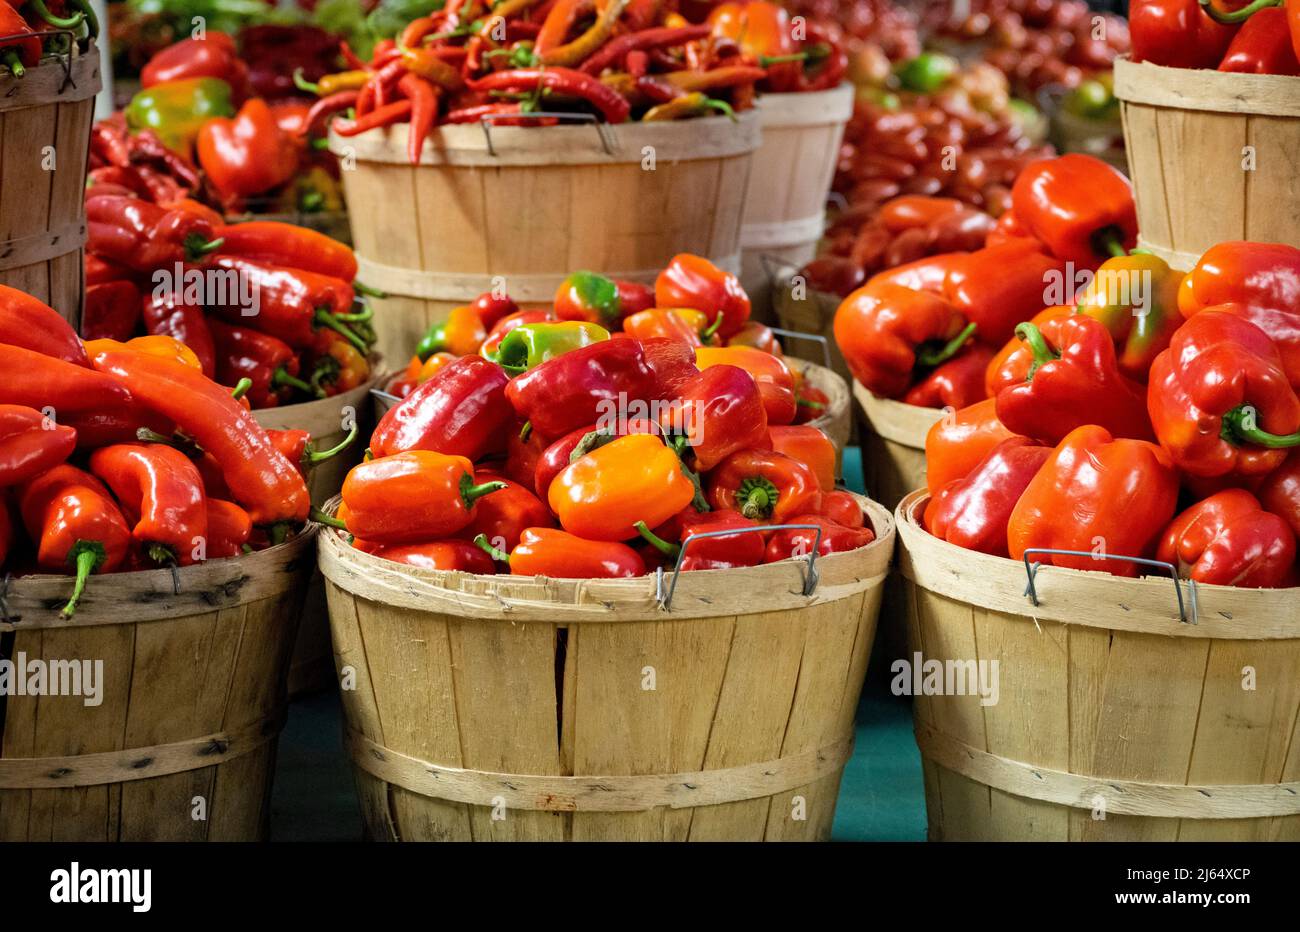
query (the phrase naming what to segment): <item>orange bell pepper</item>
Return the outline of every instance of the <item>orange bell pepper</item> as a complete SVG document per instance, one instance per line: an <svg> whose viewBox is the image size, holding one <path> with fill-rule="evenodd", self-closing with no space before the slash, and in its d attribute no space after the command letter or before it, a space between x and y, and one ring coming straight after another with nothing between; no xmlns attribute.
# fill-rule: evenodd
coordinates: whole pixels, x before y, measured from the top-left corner
<svg viewBox="0 0 1300 932"><path fill-rule="evenodd" d="M822 492L832 492L835 487L835 474L836 452L834 446L826 435L818 428L805 425L770 426L771 448L809 467L816 477Z"/></svg>

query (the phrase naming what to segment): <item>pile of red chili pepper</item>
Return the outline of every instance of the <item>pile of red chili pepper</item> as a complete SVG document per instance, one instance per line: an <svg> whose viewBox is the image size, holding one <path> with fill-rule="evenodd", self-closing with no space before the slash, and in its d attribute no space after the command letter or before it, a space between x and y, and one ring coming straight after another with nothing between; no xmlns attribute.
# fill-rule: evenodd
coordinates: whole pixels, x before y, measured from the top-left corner
<svg viewBox="0 0 1300 932"><path fill-rule="evenodd" d="M379 423L369 442L369 458L346 477L336 525L350 533L357 549L423 568L570 578L641 576L661 566L695 570L750 566L806 555L857 549L875 538L856 498L835 486L835 448L823 432L799 420L800 395L794 374L778 354L749 344L744 335L761 336L737 278L692 255L679 255L649 288L578 272L561 287L553 309L519 311L508 298L486 295L431 333L421 346L433 368ZM768 530L784 523L802 529Z"/></svg>
<svg viewBox="0 0 1300 932"><path fill-rule="evenodd" d="M1142 0L1133 0L1130 6L1133 60L1166 66L1253 74L1300 75L1300 2L1295 0Z"/></svg>
<svg viewBox="0 0 1300 932"><path fill-rule="evenodd" d="M226 225L219 214L188 197L156 202L102 176L85 192L88 227L85 262L86 294L80 331L86 339L124 342L143 334L179 339L194 356L203 375L229 387L251 379L246 398L253 408L265 408L335 395L363 385L371 376L370 348L375 341L370 308L357 301L356 260L350 248L318 232L284 223L263 221Z"/></svg>
<svg viewBox="0 0 1300 932"><path fill-rule="evenodd" d="M58 313L21 291L0 286L0 455L0 566L6 574L61 573L75 576L63 614L71 616L90 575L167 566L186 566L266 548L300 531L312 508L304 475L313 464L333 454L314 451L306 432L264 430L249 412L243 381L234 392L204 376L192 351L170 336L145 336L121 343L110 340L82 341Z"/></svg>
<svg viewBox="0 0 1300 932"><path fill-rule="evenodd" d="M55 31L69 32L84 52L88 42L96 38L100 29L97 16L89 0L4 0L0 6L0 65L16 78L23 78L27 69L37 66L46 53L67 53L67 35Z"/></svg>
<svg viewBox="0 0 1300 932"><path fill-rule="evenodd" d="M1094 12L1084 0L975 0L962 6L964 17L956 17L957 5L930 4L922 24L928 34L984 44L983 59L1003 72L1021 94L1031 95L1045 86L1074 88L1096 73L1110 70L1116 57L1129 51L1130 27L1122 17ZM1135 0L1130 5L1130 17L1140 2ZM1136 51L1137 37L1132 38Z"/></svg>
<svg viewBox="0 0 1300 932"><path fill-rule="evenodd" d="M796 31L784 9L766 2L726 3L714 7L706 23L692 24L659 0L504 0L491 7L482 0L450 0L441 11L412 21L397 39L378 42L369 63L351 56L352 70L324 78L316 85L321 96L308 125L333 114L346 114L332 128L345 137L397 123L409 124L409 157L416 163L428 134L435 125L488 121L496 125L552 125L563 118L547 114L578 112L609 123L670 120L743 110L752 105L756 86L775 91L820 90L837 86L846 72L846 57L831 31L811 22Z"/></svg>

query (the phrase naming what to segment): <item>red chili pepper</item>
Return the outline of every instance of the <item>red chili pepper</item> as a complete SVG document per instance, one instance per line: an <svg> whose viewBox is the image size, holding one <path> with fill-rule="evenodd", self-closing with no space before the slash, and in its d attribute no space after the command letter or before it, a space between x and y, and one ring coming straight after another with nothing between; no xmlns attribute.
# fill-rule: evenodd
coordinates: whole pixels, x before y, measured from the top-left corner
<svg viewBox="0 0 1300 932"><path fill-rule="evenodd" d="M145 328L149 334L173 337L188 347L199 361L203 374L213 379L216 374L216 351L209 321L201 305L190 303L183 294L167 292L162 294L154 293L144 299L142 312Z"/></svg>
<svg viewBox="0 0 1300 932"><path fill-rule="evenodd" d="M17 289L0 284L0 343L16 346L81 366L88 365L85 350L75 330L59 313L35 298Z"/></svg>
<svg viewBox="0 0 1300 932"><path fill-rule="evenodd" d="M508 556L502 552L489 553L500 562L507 562L513 575L544 576L554 578L630 578L646 575L646 566L640 555L625 544L607 541L589 541L559 529L531 528L524 531L517 546ZM487 539L481 536L476 542L481 547L488 547Z"/></svg>
<svg viewBox="0 0 1300 932"><path fill-rule="evenodd" d="M630 105L625 98L590 75L564 67L514 69L492 73L469 84L471 91L487 94L493 91L522 92L549 89L553 94L576 97L593 105L610 124L626 122L630 113Z"/></svg>
<svg viewBox="0 0 1300 932"><path fill-rule="evenodd" d="M81 326L82 335L86 339L108 339L124 341L134 336L140 324L142 299L139 289L131 281L121 280L90 286L86 290Z"/></svg>
<svg viewBox="0 0 1300 932"><path fill-rule="evenodd" d="M66 617L72 616L83 592L87 578L92 574L113 572L124 562L131 539L126 522L108 490L93 476L68 464L61 464L19 488L19 508L28 534L36 544L37 565L46 570L76 573L76 580L72 595L61 612Z"/></svg>
<svg viewBox="0 0 1300 932"><path fill-rule="evenodd" d="M248 510L255 524L270 524L283 521L306 521L311 503L305 483L296 468L277 451L264 430L243 405L231 397L230 392L181 362L128 350L99 352L92 361L97 372L109 374L121 387L126 387L140 404L170 419L218 462L227 485L236 501Z"/></svg>
<svg viewBox="0 0 1300 932"><path fill-rule="evenodd" d="M56 423L37 410L24 406L4 404L0 406L0 487L16 485L27 481L66 461L76 447L77 435L75 429Z"/></svg>
<svg viewBox="0 0 1300 932"><path fill-rule="evenodd" d="M304 136L310 136L320 127L328 122L329 117L358 106L359 91L353 90L344 90L320 98L313 104L304 117L300 134Z"/></svg>
<svg viewBox="0 0 1300 932"><path fill-rule="evenodd" d="M426 79L414 73L408 73L399 79L399 89L411 102L412 108L407 131L407 149L408 161L414 165L419 163L424 144L437 118L440 91Z"/></svg>
<svg viewBox="0 0 1300 932"><path fill-rule="evenodd" d="M240 286L228 288L223 296L209 296L208 306L229 322L254 328L277 337L295 348L306 349L314 346L316 330L325 327L338 331L363 353L369 350L367 343L340 320L337 315L350 313L355 295L354 287L346 281L301 270L280 267L229 256L218 256L211 264L215 268L234 273ZM250 297L256 299L250 307L247 303Z"/></svg>
<svg viewBox="0 0 1300 932"><path fill-rule="evenodd" d="M219 234L224 241L219 254L252 260L263 264L303 270L349 282L357 277L357 261L351 248L320 232L293 224L271 221L253 221L228 225L221 228Z"/></svg>
<svg viewBox="0 0 1300 932"><path fill-rule="evenodd" d="M935 493L927 504L924 516L925 527L933 536L964 548L997 556L1008 556L1007 526L1013 510L1028 485L1052 454L1053 448L1024 437L1009 437L992 448L968 475L951 481Z"/></svg>
<svg viewBox="0 0 1300 932"><path fill-rule="evenodd" d="M477 460L491 453L504 451L508 426L514 423L514 410L507 398L507 377L500 367L477 356L465 356L444 367L383 416L371 437L370 450L375 457L382 457L413 450L428 450Z"/></svg>
<svg viewBox="0 0 1300 932"><path fill-rule="evenodd" d="M823 556L833 553L852 551L872 543L875 539L874 530L864 527L845 527L822 515L813 513L791 515L782 523L802 525L813 525L821 529L820 540L816 530L801 529L776 531L768 542L765 555L765 563L773 563L792 558L806 557L816 548L818 555Z"/></svg>
<svg viewBox="0 0 1300 932"><path fill-rule="evenodd" d="M627 33L608 42L585 60L580 67L582 71L590 75L599 75L604 69L615 65L631 51L674 47L707 37L712 29L708 24L686 26L651 28Z"/></svg>
<svg viewBox="0 0 1300 932"><path fill-rule="evenodd" d="M349 121L340 120L333 125L332 130L335 134L345 138L358 135L371 129L380 128L399 122L409 117L413 108L412 101L405 99L382 105L363 113L363 99L367 90L363 89L357 103L357 119Z"/></svg>
<svg viewBox="0 0 1300 932"><path fill-rule="evenodd" d="M1263 509L1258 499L1245 489L1228 489L1202 500L1176 517L1166 530L1157 552L1157 559L1174 564L1183 575L1199 583L1254 588L1271 588L1295 584L1296 537L1282 518Z"/></svg>
<svg viewBox="0 0 1300 932"><path fill-rule="evenodd" d="M505 483L498 480L475 484L472 464L468 459L425 450L412 450L363 462L350 471L343 483L342 499L346 509L345 522L349 532L366 541L382 544L402 544L419 543L456 534L473 521L475 503L482 497L505 487Z"/></svg>
<svg viewBox="0 0 1300 932"><path fill-rule="evenodd" d="M128 521L133 524L132 536L152 561L162 564L192 565L206 555L207 513L203 484L198 469L181 451L163 444L119 444L95 450L90 459L90 471L113 491Z"/></svg>
<svg viewBox="0 0 1300 932"><path fill-rule="evenodd" d="M0 384L0 404L16 404L42 410L48 407L54 411L59 420L66 421L66 413L128 406L132 397L125 387L99 372L21 347L0 343L0 370L6 373Z"/></svg>
<svg viewBox="0 0 1300 932"><path fill-rule="evenodd" d="M98 197L87 201L86 210L89 231L86 248L102 258L136 271L149 272L161 268L173 268L177 263L194 262L221 247L211 224L189 212L162 208L142 200L123 197Z"/></svg>

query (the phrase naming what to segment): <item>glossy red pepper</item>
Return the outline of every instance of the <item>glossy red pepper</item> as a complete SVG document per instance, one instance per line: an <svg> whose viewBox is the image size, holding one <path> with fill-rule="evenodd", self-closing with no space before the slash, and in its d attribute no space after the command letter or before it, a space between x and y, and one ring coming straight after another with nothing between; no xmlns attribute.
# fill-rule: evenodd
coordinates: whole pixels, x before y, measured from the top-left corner
<svg viewBox="0 0 1300 932"><path fill-rule="evenodd" d="M202 124L196 140L197 161L220 196L229 202L265 193L289 180L298 171L299 157L296 139L280 127L266 102L257 97L244 103L234 118L215 117Z"/></svg>
<svg viewBox="0 0 1300 932"><path fill-rule="evenodd" d="M1217 23L1206 14L1199 0L1131 0L1129 11L1129 25L1133 61L1182 68L1213 68L1219 63L1233 37L1236 28Z"/></svg>
<svg viewBox="0 0 1300 932"><path fill-rule="evenodd" d="M131 281L121 280L89 286L86 291L81 323L81 333L85 339L108 339L124 341L134 336L141 322L142 297L138 288Z"/></svg>
<svg viewBox="0 0 1300 932"><path fill-rule="evenodd" d="M643 558L632 548L617 542L587 540L559 529L531 528L524 531L517 547L507 556L503 551L490 554L499 561L507 562L513 575L559 578L631 578L646 575L646 567ZM479 546L488 546L487 538L479 537Z"/></svg>
<svg viewBox="0 0 1300 932"><path fill-rule="evenodd" d="M924 520L926 529L937 538L967 549L999 556L1008 556L1007 528L1012 512L1026 488L1053 452L1053 448L1024 437L1009 437L993 447L968 475L950 482L931 497L925 509Z"/></svg>
<svg viewBox="0 0 1300 932"><path fill-rule="evenodd" d="M674 257L666 268L658 274L655 284L655 306L663 308L690 308L703 312L711 325L721 316L721 322L717 327L717 334L725 340L739 331L751 317L751 302L736 276L721 269L705 258L683 252Z"/></svg>
<svg viewBox="0 0 1300 932"><path fill-rule="evenodd" d="M997 418L995 399L990 398L951 414L946 413L931 427L926 438L926 485L931 494L936 494L950 482L963 478L970 473L987 454L1002 441L1014 436Z"/></svg>
<svg viewBox="0 0 1300 932"><path fill-rule="evenodd" d="M207 526L206 549L206 559L222 559L241 555L252 534L252 523L247 511L234 503L209 496L205 498Z"/></svg>
<svg viewBox="0 0 1300 932"><path fill-rule="evenodd" d="M1293 47L1293 37L1289 29L1287 11L1281 7L1272 7L1257 11L1241 24L1218 67L1218 71L1257 74L1288 75L1300 75L1300 62Z"/></svg>
<svg viewBox="0 0 1300 932"><path fill-rule="evenodd" d="M18 405L0 404L0 487L13 486L30 480L66 461L76 447L77 435L75 429L58 424L33 408Z"/></svg>
<svg viewBox="0 0 1300 932"><path fill-rule="evenodd" d="M472 543L459 540L444 540L424 543L376 546L368 551L373 556L425 570L456 571L485 575L495 574L496 568L492 558Z"/></svg>
<svg viewBox="0 0 1300 932"><path fill-rule="evenodd" d="M206 557L207 509L203 484L198 470L186 455L174 448L163 444L120 444L97 449L90 458L90 471L113 491L128 522L133 525L132 536L154 563L189 566Z"/></svg>
<svg viewBox="0 0 1300 932"><path fill-rule="evenodd" d="M198 359L203 373L210 378L216 377L217 370L215 342L208 319L201 304L193 303L181 293L167 291L146 296L143 302L142 315L146 331L150 334L171 337L185 344Z"/></svg>
<svg viewBox="0 0 1300 932"><path fill-rule="evenodd" d="M768 543L765 555L765 563L773 563L788 559L808 556L815 548L818 555L823 556L833 553L852 551L872 543L875 539L874 530L866 527L845 527L821 514L806 513L792 515L782 523L801 525L813 525L820 529L820 538L817 530L802 529L775 531Z"/></svg>
<svg viewBox="0 0 1300 932"><path fill-rule="evenodd" d="M216 352L216 379L220 384L233 386L246 377L252 383L244 395L254 409L273 407L288 401L296 389L311 395L317 394L311 385L298 378L300 366L298 356L290 346L277 338L250 328L234 327L213 319L208 324Z"/></svg>
<svg viewBox="0 0 1300 932"><path fill-rule="evenodd" d="M467 458L424 450L413 450L362 462L349 472L343 483L342 500L346 508L345 522L349 532L363 540L380 544L412 544L452 536L473 521L475 504L482 497L505 487L505 482L496 480L475 484L472 463Z"/></svg>
<svg viewBox="0 0 1300 932"><path fill-rule="evenodd" d="M85 351L75 330L59 313L35 298L15 288L0 285L0 343L22 348L80 366L88 365Z"/></svg>
<svg viewBox="0 0 1300 932"><path fill-rule="evenodd" d="M1012 204L1017 217L1060 260L1074 262L1079 268L1094 268L1107 258L1120 255L1135 246L1137 231L1136 207L1130 182L1116 169L1093 156L1074 153L1032 163L1021 171L1012 187ZM1040 307L1051 302L1041 300Z"/></svg>
<svg viewBox="0 0 1300 932"><path fill-rule="evenodd" d="M495 480L506 482L505 486L492 494L486 495L477 502L471 522L456 535L471 542L480 534L485 535L492 546L505 551L513 550L518 544L522 533L529 528L550 528L555 526L555 521L548 508L530 489L521 483L484 471L475 473L475 481L480 484ZM476 553L483 554L478 548L473 547Z"/></svg>
<svg viewBox="0 0 1300 932"><path fill-rule="evenodd" d="M734 510L751 519L774 524L784 523L791 515L816 511L820 505L821 487L816 475L811 468L790 457L771 451L747 450L732 455L708 475L708 499L713 508Z"/></svg>
<svg viewBox="0 0 1300 932"><path fill-rule="evenodd" d="M715 511L699 513L690 508L681 513L680 520L668 523L673 526L672 539L665 539L660 533L663 528L652 530L642 521L636 527L644 539L674 567L681 557L681 571L715 570L759 565L764 562L766 537L763 532L756 529L762 526L734 511ZM696 537L688 542L693 535L702 535L733 530L744 532L713 537Z"/></svg>
<svg viewBox="0 0 1300 932"><path fill-rule="evenodd" d="M208 31L201 37L186 38L165 47L151 58L140 72L141 87L146 88L183 79L204 77L217 78L225 81L230 85L236 100L241 100L250 93L248 67L239 57L233 38L224 32Z"/></svg>
<svg viewBox="0 0 1300 932"><path fill-rule="evenodd" d="M373 455L381 457L412 450L428 450L475 460L505 449L507 428L514 423L514 410L507 398L508 378L498 365L476 356L465 356L445 366L384 415L371 437L370 448Z"/></svg>
<svg viewBox="0 0 1300 932"><path fill-rule="evenodd" d="M695 360L701 371L720 365L727 365L743 369L752 377L757 386L768 423L774 425L790 424L794 420L797 408L797 401L794 389L794 374L786 362L782 359L744 345L723 347L699 347L695 349Z"/></svg>
<svg viewBox="0 0 1300 932"><path fill-rule="evenodd" d="M87 200L86 207L88 234L86 248L100 257L135 271L148 272L158 269L172 270L177 264L197 261L221 246L210 222L190 212L163 208L137 198L106 196Z"/></svg>
<svg viewBox="0 0 1300 932"><path fill-rule="evenodd" d="M1018 243L991 247L970 253L965 259L955 263L945 284L945 295L959 314L975 326L975 334L980 341L995 347L1012 338L1017 325L1031 318L1050 302L1046 300L1049 288L1064 275L1062 262L1045 254L1032 244Z"/></svg>
<svg viewBox="0 0 1300 932"><path fill-rule="evenodd" d="M852 493L844 490L824 491L822 498L821 513L830 520L845 527L866 527L866 515L856 496Z"/></svg>
<svg viewBox="0 0 1300 932"><path fill-rule="evenodd" d="M675 340L664 338L647 338L640 341L645 362L651 373L654 386L652 393L653 399L670 400L679 397L684 388L697 376L700 370L696 363L694 348Z"/></svg>
<svg viewBox="0 0 1300 932"><path fill-rule="evenodd" d="M1251 588L1272 588L1295 584L1296 537L1281 517L1264 510L1256 497L1244 489L1228 489L1202 500L1177 516L1165 531L1157 552L1157 559L1174 564L1181 575L1200 583Z"/></svg>
<svg viewBox="0 0 1300 932"><path fill-rule="evenodd" d="M534 430L548 438L558 437L578 427L627 413L620 408L632 401L654 400L658 387L641 344L631 339L611 339L579 348L547 361L512 379L506 388L506 395L519 417L528 421Z"/></svg>
<svg viewBox="0 0 1300 932"><path fill-rule="evenodd" d="M221 271L233 273L240 287L228 287L223 295L209 297L208 306L231 324L255 328L278 338L299 350L314 347L317 330L323 327L338 331L363 353L370 351L368 343L339 319L339 315L350 314L355 295L353 285L342 280L305 271L268 265L235 257L219 256L210 264Z"/></svg>
<svg viewBox="0 0 1300 932"><path fill-rule="evenodd" d="M903 403L924 407L961 409L982 400L987 397L985 382L986 371L994 355L994 351L983 343L973 343L953 358L941 364L909 389L902 399Z"/></svg>
<svg viewBox="0 0 1300 932"><path fill-rule="evenodd" d="M706 368L683 387L678 402L663 411L660 422L668 432L684 436L691 449L696 470L701 473L711 469L736 451L763 446L767 440L768 422L758 384L748 372L735 366L719 365Z"/></svg>
<svg viewBox="0 0 1300 932"><path fill-rule="evenodd" d="M770 449L796 460L809 468L817 478L819 487L825 492L834 490L837 454L833 443L820 428L807 425L774 425L769 430ZM765 445L757 442L754 448L763 449Z"/></svg>
<svg viewBox="0 0 1300 932"><path fill-rule="evenodd" d="M351 248L316 230L287 223L272 221L253 221L225 225L218 232L223 241L220 254L240 257L268 265L300 269L350 282L357 277L357 261Z"/></svg>

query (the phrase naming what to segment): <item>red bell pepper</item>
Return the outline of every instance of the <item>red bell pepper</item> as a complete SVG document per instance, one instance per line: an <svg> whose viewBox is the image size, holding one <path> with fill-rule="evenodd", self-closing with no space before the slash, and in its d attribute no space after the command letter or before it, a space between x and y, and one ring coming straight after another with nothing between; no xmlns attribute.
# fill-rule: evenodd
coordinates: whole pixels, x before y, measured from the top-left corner
<svg viewBox="0 0 1300 932"><path fill-rule="evenodd" d="M39 411L25 406L2 404L0 408L0 487L16 485L27 481L66 461L76 447L77 435L75 429L54 422Z"/></svg>
<svg viewBox="0 0 1300 932"><path fill-rule="evenodd" d="M1174 564L1182 575L1201 583L1252 588L1272 588L1295 584L1296 537L1282 518L1263 509L1258 499L1248 491L1239 488L1225 490L1202 500L1176 517L1166 530L1157 552L1157 559Z"/></svg>
<svg viewBox="0 0 1300 932"><path fill-rule="evenodd" d="M822 498L821 514L838 524L848 527L861 527L866 526L866 515L854 494L844 490L824 491Z"/></svg>
<svg viewBox="0 0 1300 932"><path fill-rule="evenodd" d="M954 357L970 340L975 331L953 304L942 297L886 282L881 284L868 284L849 295L837 309L834 321L835 339L854 377L873 393L888 398L900 398L912 384L916 367L936 367Z"/></svg>
<svg viewBox="0 0 1300 932"><path fill-rule="evenodd" d="M296 139L281 128L266 101L254 97L244 103L234 118L215 117L202 124L196 140L197 159L218 194L228 202L267 192L292 178L298 170L299 157Z"/></svg>
<svg viewBox="0 0 1300 932"><path fill-rule="evenodd" d="M1048 302L1046 298L1054 278L1064 275L1062 263L1029 244L1009 244L977 250L954 264L945 285L945 295L959 314L975 326L975 333L980 341L992 346L1000 346L1012 337L1016 326L1038 313Z"/></svg>
<svg viewBox="0 0 1300 932"><path fill-rule="evenodd" d="M668 400L677 398L685 388L699 373L694 348L679 341L666 338L647 338L640 341L646 366L651 370L654 387L652 394L655 399Z"/></svg>
<svg viewBox="0 0 1300 932"><path fill-rule="evenodd" d="M371 437L370 450L375 457L383 457L412 450L429 450L475 460L505 449L507 429L514 421L514 411L506 395L508 379L500 367L478 356L465 356L444 367L383 416Z"/></svg>
<svg viewBox="0 0 1300 932"><path fill-rule="evenodd" d="M701 473L709 470L736 451L764 445L767 440L768 423L759 386L748 372L734 365L708 366L683 387L678 402L665 410L659 421L667 431L683 435L690 445L696 470Z"/></svg>
<svg viewBox="0 0 1300 932"><path fill-rule="evenodd" d="M1288 75L1300 75L1300 62L1292 44L1293 38L1289 29L1287 11L1281 7L1271 7L1257 11L1242 23L1218 66L1218 71L1257 74Z"/></svg>
<svg viewBox="0 0 1300 932"><path fill-rule="evenodd" d="M1137 231L1136 209L1131 184L1117 169L1091 156L1075 153L1032 163L1018 175L1012 189L1013 208L1020 221L1061 260L1070 261L1080 268L1095 268L1105 259L1123 254L1135 246Z"/></svg>
<svg viewBox="0 0 1300 932"><path fill-rule="evenodd" d="M794 419L797 408L797 400L794 389L795 381L793 372L783 359L750 347L741 346L729 347L698 347L695 351L696 363L702 371L717 365L729 365L740 368L747 372L756 383L769 424L790 424Z"/></svg>
<svg viewBox="0 0 1300 932"><path fill-rule="evenodd" d="M619 281L588 271L577 271L567 276L558 287L553 300L554 311L557 319L593 322L611 329L623 318L634 312L624 308Z"/></svg>
<svg viewBox="0 0 1300 932"><path fill-rule="evenodd" d="M1229 475L1243 477L1264 475L1279 466L1286 457L1287 448L1300 446L1300 399L1287 381L1277 347L1262 329L1235 315L1209 310L1194 315L1174 336L1170 348L1154 360L1148 394L1148 408L1157 437L1179 468L1190 474L1205 477Z"/></svg>
<svg viewBox="0 0 1300 932"><path fill-rule="evenodd" d="M495 574L496 568L492 558L472 543L459 540L444 540L423 543L394 545L379 545L368 551L373 556L426 570L455 571L484 575Z"/></svg>
<svg viewBox="0 0 1300 932"><path fill-rule="evenodd" d="M1153 255L1138 254L1108 259L1099 268L1094 278L1078 296L1077 311L1101 322L1115 341L1120 369L1129 378L1145 383L1154 358L1168 346L1173 334L1183 322L1177 310L1178 295L1184 276Z"/></svg>
<svg viewBox="0 0 1300 932"><path fill-rule="evenodd" d="M1171 67L1190 68L1213 68L1219 63L1233 38L1235 27L1215 22L1204 10L1204 5L1196 0L1131 0L1129 11L1129 27L1133 60Z"/></svg>
<svg viewBox="0 0 1300 932"><path fill-rule="evenodd" d="M234 386L246 377L252 383L245 394L252 408L259 409L277 406L289 400L295 389L311 395L319 394L311 385L299 378L300 362L294 350L287 344L270 335L248 328L234 327L215 320L208 322L216 354L216 380L223 385Z"/></svg>
<svg viewBox="0 0 1300 932"><path fill-rule="evenodd" d="M200 38L185 38L158 51L145 65L140 73L141 87L146 88L188 78L210 77L223 80L230 84L236 102L241 100L250 93L248 66L240 59L233 38L224 32L207 32Z"/></svg>
<svg viewBox="0 0 1300 932"><path fill-rule="evenodd" d="M751 519L774 524L785 523L791 515L816 511L820 505L821 487L816 474L806 465L790 457L771 451L748 450L735 453L713 470L708 477L708 500L715 508L734 510Z"/></svg>
<svg viewBox="0 0 1300 932"><path fill-rule="evenodd" d="M935 495L949 483L967 476L991 450L1004 440L1016 436L997 419L995 399L990 398L949 415L945 413L928 431L925 445L927 489Z"/></svg>
<svg viewBox="0 0 1300 932"><path fill-rule="evenodd" d="M725 340L740 330L749 319L751 311L750 300L736 276L719 268L707 259L689 253L683 253L674 257L666 268L658 274L655 284L655 306L663 308L690 308L703 312L712 325L721 314L721 322L717 327L717 333Z"/></svg>
<svg viewBox="0 0 1300 932"><path fill-rule="evenodd" d="M943 363L910 388L902 399L903 403L924 407L961 409L988 397L985 385L985 375L994 353L991 348L980 342L969 346L955 357Z"/></svg>
<svg viewBox="0 0 1300 932"><path fill-rule="evenodd" d="M586 424L618 417L629 401L654 400L658 389L654 373L648 364L641 343L630 339L612 339L588 345L549 360L513 378L506 387L506 395L519 417L528 421L544 438L556 438Z"/></svg>
<svg viewBox="0 0 1300 932"><path fill-rule="evenodd" d="M475 481L481 483L496 480L505 482L504 487L490 495L486 495L477 502L471 522L456 535L471 542L482 533L493 546L506 551L513 550L518 544L523 532L529 528L550 528L555 526L555 522L547 506L523 484L486 472L475 473ZM474 552L482 554L476 546Z"/></svg>
<svg viewBox="0 0 1300 932"><path fill-rule="evenodd" d="M1282 465L1265 477L1257 490L1260 501L1267 510L1281 516L1289 525L1298 538L1300 538L1300 451L1292 451Z"/></svg>
<svg viewBox="0 0 1300 932"><path fill-rule="evenodd" d="M380 544L412 544L455 535L471 522L477 499L505 487L506 483L496 480L475 484L472 463L467 458L424 450L413 450L362 462L349 472L343 483L342 500L346 508L344 520L349 532L363 540Z"/></svg>
<svg viewBox="0 0 1300 932"><path fill-rule="evenodd" d="M480 535L475 542L497 561L508 563L511 574L525 576L544 576L554 578L631 578L646 575L645 562L636 551L622 543L587 540L562 530L546 528L531 528L524 531L516 548L508 555L491 547L485 536Z"/></svg>
<svg viewBox="0 0 1300 932"><path fill-rule="evenodd" d="M82 336L88 340L109 339L121 342L134 336L141 323L142 309L142 296L135 284L128 280L120 280L87 287L83 309L81 325Z"/></svg>
<svg viewBox="0 0 1300 932"><path fill-rule="evenodd" d="M1088 424L1100 425L1116 436L1150 440L1154 438L1145 405L1146 388L1121 374L1110 334L1099 321L1077 314L1044 322L1041 327L1025 322L1015 330L1025 344L1022 351L1012 354L1004 363L1009 370L1024 371L1023 380L1001 389L996 398L996 415L1009 431L1055 445L1076 427Z"/></svg>
<svg viewBox="0 0 1300 932"><path fill-rule="evenodd" d="M764 532L754 530L714 537L698 537L687 542L692 536L726 531L759 528L759 523L733 511L695 512L693 508L686 508L678 521L668 522L674 532L670 541L659 533L663 528L652 530L643 522L638 522L637 529L643 538L673 566L681 556L681 571L715 570L759 565L764 562L765 542Z"/></svg>
<svg viewBox="0 0 1300 932"><path fill-rule="evenodd" d="M1009 556L1007 530L1012 512L1028 485L1054 451L1026 437L1009 437L993 447L968 475L950 482L930 498L924 513L925 527L933 536L964 548L997 556Z"/></svg>
<svg viewBox="0 0 1300 932"><path fill-rule="evenodd" d="M0 343L15 346L81 366L88 366L85 350L75 330L59 313L35 298L17 289L0 284Z"/></svg>
<svg viewBox="0 0 1300 932"><path fill-rule="evenodd" d="M6 3L0 3L0 36L12 37L0 41L0 63L7 67L14 78L23 78L26 68L38 65L42 52L41 41L18 10Z"/></svg>
<svg viewBox="0 0 1300 932"><path fill-rule="evenodd" d="M133 524L132 536L154 563L186 566L206 557L207 509L203 484L198 470L186 455L174 448L163 444L120 444L97 449L90 458L90 471L113 491L128 521Z"/></svg>
<svg viewBox="0 0 1300 932"><path fill-rule="evenodd" d="M820 514L805 513L792 515L782 523L802 525L814 525L821 528L820 541L815 530L802 529L776 531L768 542L765 555L765 563L773 563L788 559L808 556L815 547L819 556L854 550L872 543L875 539L874 530L866 527L846 527Z"/></svg>

